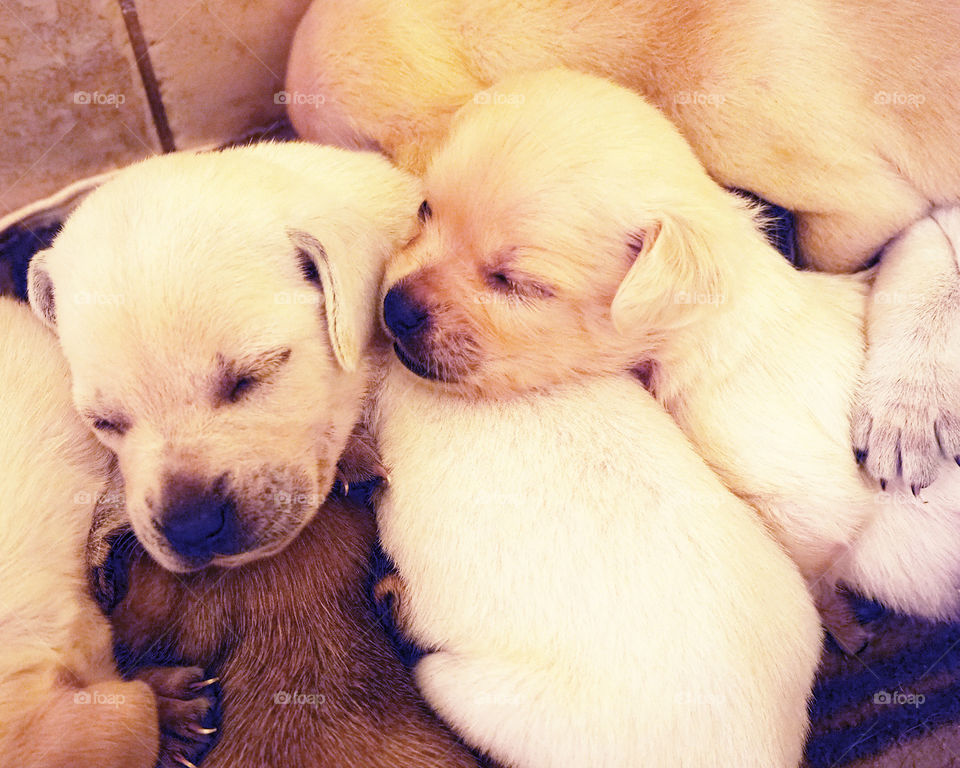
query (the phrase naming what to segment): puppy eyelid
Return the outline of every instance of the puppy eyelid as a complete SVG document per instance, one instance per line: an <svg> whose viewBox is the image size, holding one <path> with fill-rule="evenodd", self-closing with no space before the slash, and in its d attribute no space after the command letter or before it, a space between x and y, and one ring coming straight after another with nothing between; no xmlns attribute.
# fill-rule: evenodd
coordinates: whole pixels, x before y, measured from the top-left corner
<svg viewBox="0 0 960 768"><path fill-rule="evenodd" d="M432 216L432 209L427 200L423 200L418 210L418 219L422 224Z"/></svg>
<svg viewBox="0 0 960 768"><path fill-rule="evenodd" d="M292 353L289 348L282 348L267 352L248 364L229 363L221 357L219 366L221 371L219 380L217 398L220 403L236 403L257 386L265 382L277 372L290 358Z"/></svg>
<svg viewBox="0 0 960 768"><path fill-rule="evenodd" d="M124 419L116 417L104 417L93 414L87 414L87 417L90 421L94 430L101 432L110 433L122 436L130 427Z"/></svg>

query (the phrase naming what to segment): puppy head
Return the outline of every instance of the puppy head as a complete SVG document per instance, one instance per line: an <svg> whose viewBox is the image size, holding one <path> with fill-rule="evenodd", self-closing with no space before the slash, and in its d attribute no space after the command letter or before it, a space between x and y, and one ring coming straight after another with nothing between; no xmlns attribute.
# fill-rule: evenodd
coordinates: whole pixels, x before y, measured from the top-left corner
<svg viewBox="0 0 960 768"><path fill-rule="evenodd" d="M584 374L624 370L653 353L671 332L721 303L729 273L727 259L735 240L755 231L750 213L709 178L684 140L662 114L633 93L596 77L560 70L514 76L493 87L498 99L479 99L457 112L448 139L435 155L425 175L420 234L387 266L382 318L401 361L419 375L469 393L487 395L547 386L574 373Z"/></svg>
<svg viewBox="0 0 960 768"><path fill-rule="evenodd" d="M337 462L358 415L368 378L368 349L376 320L376 300L386 254L411 237L420 196L416 183L377 156L308 145L260 145L205 155L175 155L152 159L124 171L88 197L67 222L51 248L37 256L29 271L29 296L36 313L57 332L71 369L75 406L102 442L118 454L129 516L140 541L161 565L180 572L210 564L235 565L280 551L312 517L331 487Z"/></svg>

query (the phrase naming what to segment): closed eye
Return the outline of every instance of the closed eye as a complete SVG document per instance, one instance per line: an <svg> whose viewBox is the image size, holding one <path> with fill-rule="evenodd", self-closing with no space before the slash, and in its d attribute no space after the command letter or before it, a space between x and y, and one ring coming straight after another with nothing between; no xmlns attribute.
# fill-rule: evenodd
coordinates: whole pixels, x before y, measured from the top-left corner
<svg viewBox="0 0 960 768"><path fill-rule="evenodd" d="M93 415L89 415L88 417L94 430L101 433L112 434L121 436L129 429L129 425L124 419L117 417L102 417Z"/></svg>
<svg viewBox="0 0 960 768"><path fill-rule="evenodd" d="M548 298L554 295L553 289L525 275L510 273L504 270L497 270L488 274L487 281L491 288L499 292L514 295L525 298Z"/></svg>
<svg viewBox="0 0 960 768"><path fill-rule="evenodd" d="M237 402L242 396L255 387L258 382L256 378L249 375L245 375L236 379L228 396L229 402Z"/></svg>
<svg viewBox="0 0 960 768"><path fill-rule="evenodd" d="M217 392L217 401L221 403L237 403L276 374L279 369L290 359L291 351L288 347L267 351L246 364L235 361L228 362L220 356Z"/></svg>

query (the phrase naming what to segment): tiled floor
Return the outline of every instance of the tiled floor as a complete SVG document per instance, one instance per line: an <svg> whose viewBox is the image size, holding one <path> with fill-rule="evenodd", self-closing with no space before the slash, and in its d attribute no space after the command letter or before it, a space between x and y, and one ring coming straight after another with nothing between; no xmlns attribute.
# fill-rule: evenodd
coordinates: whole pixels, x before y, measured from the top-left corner
<svg viewBox="0 0 960 768"><path fill-rule="evenodd" d="M121 166L162 150L156 115L145 90L139 59L147 61L156 77L158 95L173 144L180 149L221 143L279 118L283 112L282 100L276 96L282 89L287 53L295 28L310 0L60 0L56 3L3 0L0 11L0 216L53 192L78 179ZM131 43L130 22L144 43L139 47Z"/></svg>

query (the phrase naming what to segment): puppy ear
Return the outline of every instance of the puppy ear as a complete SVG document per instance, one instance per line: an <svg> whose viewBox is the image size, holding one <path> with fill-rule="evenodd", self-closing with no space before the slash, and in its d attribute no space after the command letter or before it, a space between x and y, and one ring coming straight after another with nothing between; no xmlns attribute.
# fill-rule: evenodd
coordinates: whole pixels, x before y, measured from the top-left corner
<svg viewBox="0 0 960 768"><path fill-rule="evenodd" d="M287 232L297 251L301 270L306 280L315 284L323 291L325 314L333 351L338 364L347 372L355 371L359 364L361 356L374 330L375 311L373 304L382 274L367 274L362 265L343 256L346 250L337 243L328 243L329 249L312 235L304 231L292 229Z"/></svg>
<svg viewBox="0 0 960 768"><path fill-rule="evenodd" d="M56 307L54 286L51 278L46 268L46 256L51 249L46 249L35 254L31 260L28 270L27 283L28 301L34 312L48 328L56 331Z"/></svg>
<svg viewBox="0 0 960 768"><path fill-rule="evenodd" d="M692 306L715 305L724 301L724 280L709 237L705 230L687 221L666 215L657 222L638 231L629 237L627 247L634 256L633 263L617 290L611 306L611 316L615 329L623 335L632 335L639 331L664 331L684 323Z"/></svg>

